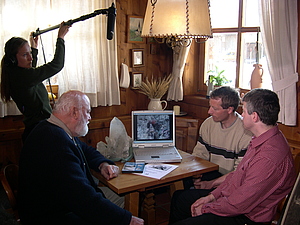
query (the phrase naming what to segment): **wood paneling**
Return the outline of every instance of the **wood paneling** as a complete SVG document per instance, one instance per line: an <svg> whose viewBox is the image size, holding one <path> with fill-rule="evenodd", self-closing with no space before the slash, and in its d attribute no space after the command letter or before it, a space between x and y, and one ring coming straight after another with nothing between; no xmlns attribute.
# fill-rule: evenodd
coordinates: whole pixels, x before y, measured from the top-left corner
<svg viewBox="0 0 300 225"><path fill-rule="evenodd" d="M117 15L115 31L116 31L119 68L119 73L120 75L121 63L127 64L130 72L143 72L143 80L147 76L151 78L152 76L157 77L162 77L171 73L172 65L172 50L164 44L152 43L127 43L127 16L130 15L144 16L147 0L116 0ZM120 93L121 105L107 106L100 106L92 109L91 115L92 117L91 128L88 134L84 139L88 143L95 147L96 143L100 141L105 141L105 137L109 135L109 123L114 116L121 118L125 116L129 116L132 110L141 109L146 109L149 102L149 100L146 96L141 94L136 90L129 88L120 88ZM7 163L9 160L17 163L18 159L17 153L21 151L22 145L21 137L24 127L22 122L23 116L9 116L4 118L0 118L0 163ZM132 68L131 59L131 49L140 48L144 49L144 54L145 66L142 67ZM131 135L131 124L128 124L128 120L125 119L126 127L130 128L127 132ZM150 51L150 44L156 50L151 52ZM97 124L98 127L94 129L92 124ZM99 121L102 121L103 125L99 125Z"/></svg>
<svg viewBox="0 0 300 225"><path fill-rule="evenodd" d="M20 155L21 149L22 144L21 137L16 138L18 139L12 140L0 141L0 169L7 165L11 163L16 164L20 163L19 162ZM19 133L20 135L22 134L20 133Z"/></svg>
<svg viewBox="0 0 300 225"><path fill-rule="evenodd" d="M192 153L198 139L199 125L199 120L194 118L183 116L185 117L176 117L176 147L181 150L187 152L191 154Z"/></svg>
<svg viewBox="0 0 300 225"><path fill-rule="evenodd" d="M296 172L299 173L300 171L300 142L298 141L296 141L288 140L291 150L294 160Z"/></svg>
<svg viewBox="0 0 300 225"><path fill-rule="evenodd" d="M204 74L205 76L204 66L205 58L204 60L205 50L205 43L197 44L193 43L187 60L183 78L184 88L184 100L182 104L186 103L188 104L198 105L198 101L199 95L203 97L206 95L207 86L204 83ZM297 85L297 114L298 122L296 126L288 126L280 124L279 125L280 130L283 132L287 139L298 142L300 142L300 123L299 125L300 117L300 83L298 80ZM206 115L205 110L197 111L199 107L194 106L192 107L188 107L184 110L190 115L197 117L202 117L202 115ZM299 60L300 56L300 50L298 49L297 71L299 70L300 62ZM300 23L300 13L298 13L298 22ZM298 4L298 12L300 11L300 4ZM300 46L300 40L298 37L298 46ZM300 25L297 30L300 34ZM198 58L197 58L196 54L199 54ZM191 100L187 102L186 99ZM192 98L188 98L192 95ZM246 90L242 90L243 92Z"/></svg>
<svg viewBox="0 0 300 225"><path fill-rule="evenodd" d="M118 50L119 72L120 75L121 62L127 64L130 72L143 72L143 80L146 77L160 77L168 75L171 71L172 67L172 51L164 44L153 43L149 44L147 39L146 43L127 43L127 16L129 15L144 16L145 13L147 0L134 1L132 0L117 0L116 3L117 10L116 27L118 42ZM129 88L128 89L122 88L120 89L121 97L121 106L98 107L93 110L92 116L97 119L107 116L129 115L133 109L147 109L149 99L145 96L137 92L137 90ZM132 68L131 49L135 49L138 48L144 49L144 61L145 66ZM156 50L154 55L150 53L151 44Z"/></svg>
<svg viewBox="0 0 300 225"><path fill-rule="evenodd" d="M117 44L118 50L119 74L120 74L121 63L126 63L129 67L129 72L143 72L144 77L161 77L170 74L172 70L172 61L173 55L172 50L164 44L151 43L147 41L141 44L137 43L127 43L127 15L131 15L144 16L147 0L116 0L117 15L115 28L118 40ZM168 109L172 109L173 105L180 105L182 111L186 112L191 116L198 119L201 124L208 116L208 102L205 98L206 92L206 86L204 83L204 63L205 43L192 43L185 67L183 78L184 96L184 100L179 102L171 101L168 102ZM100 131L92 128L85 140L94 146L100 140L104 141L109 131L108 126L109 122L114 116L118 117L129 116L132 110L136 110L147 109L149 99L144 95L140 94L137 90L129 88L120 88L121 105L107 106L100 106L92 109L92 121L106 120L105 126L99 127ZM0 118L0 152L12 151L11 155L13 155L21 149L22 145L20 141L23 127L22 116L9 116L4 118ZM143 48L145 53L145 66L136 68L132 68L131 63L131 48ZM279 124L280 129L289 140L300 143L300 128L299 123L293 127ZM298 105L297 103L298 121L300 117L300 85L298 81L297 86ZM150 51L151 46L156 51ZM300 52L298 49L298 59L300 56ZM298 69L299 67L299 59L298 61ZM162 99L166 99L165 95ZM300 19L300 14L297 15Z"/></svg>

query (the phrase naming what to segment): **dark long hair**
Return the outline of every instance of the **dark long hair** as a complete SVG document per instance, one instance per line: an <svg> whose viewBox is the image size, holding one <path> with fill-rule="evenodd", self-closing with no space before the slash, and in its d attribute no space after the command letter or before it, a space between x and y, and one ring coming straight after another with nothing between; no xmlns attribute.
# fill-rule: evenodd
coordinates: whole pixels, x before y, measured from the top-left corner
<svg viewBox="0 0 300 225"><path fill-rule="evenodd" d="M0 85L1 91L1 99L5 102L9 102L11 97L9 83L9 79L10 71L12 67L17 66L18 62L17 61L16 55L21 47L23 47L24 44L28 42L28 41L22 38L18 37L12 37L11 39L6 42L4 50L5 50L5 54L2 59L1 62L1 87Z"/></svg>

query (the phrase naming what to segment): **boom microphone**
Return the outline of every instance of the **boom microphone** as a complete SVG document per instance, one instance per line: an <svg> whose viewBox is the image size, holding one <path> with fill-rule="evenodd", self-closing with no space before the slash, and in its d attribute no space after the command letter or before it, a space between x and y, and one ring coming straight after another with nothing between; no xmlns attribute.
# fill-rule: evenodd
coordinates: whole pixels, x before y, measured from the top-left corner
<svg viewBox="0 0 300 225"><path fill-rule="evenodd" d="M114 32L115 19L116 15L116 9L114 5L114 3L112 3L111 7L108 8L108 12L107 29L107 38L108 40L112 40Z"/></svg>
<svg viewBox="0 0 300 225"><path fill-rule="evenodd" d="M112 3L111 7L110 7L106 9L102 9L96 10L92 13L85 15L82 16L78 18L65 22L65 25L71 25L74 23L88 19L100 14L105 14L108 16L107 23L107 38L108 40L112 40L114 32L114 28L116 13L116 9L114 5L114 3ZM33 37L35 37L39 35L58 28L60 27L60 24L56 25L45 29L43 30L37 29L36 32L33 32Z"/></svg>

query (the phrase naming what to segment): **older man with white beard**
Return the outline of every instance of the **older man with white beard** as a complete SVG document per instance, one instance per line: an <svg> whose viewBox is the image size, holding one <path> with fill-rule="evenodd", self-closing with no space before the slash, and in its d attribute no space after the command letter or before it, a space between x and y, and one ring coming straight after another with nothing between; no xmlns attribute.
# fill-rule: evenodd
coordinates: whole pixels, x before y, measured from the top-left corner
<svg viewBox="0 0 300 225"><path fill-rule="evenodd" d="M100 172L108 180L117 176L119 171L117 166L98 152L95 148L87 146L84 142L80 141L78 137L86 135L88 131L88 124L91 119L90 113L91 111L90 102L87 96L79 91L68 91L61 96L57 102L49 119L40 122L30 134L27 139L22 150L20 159L19 184L19 212L22 224L28 224L32 225L39 224L84 225L101 224L137 225L144 224L142 219L132 216L131 213L116 205L106 198L102 191L96 185L90 173L90 168Z"/></svg>

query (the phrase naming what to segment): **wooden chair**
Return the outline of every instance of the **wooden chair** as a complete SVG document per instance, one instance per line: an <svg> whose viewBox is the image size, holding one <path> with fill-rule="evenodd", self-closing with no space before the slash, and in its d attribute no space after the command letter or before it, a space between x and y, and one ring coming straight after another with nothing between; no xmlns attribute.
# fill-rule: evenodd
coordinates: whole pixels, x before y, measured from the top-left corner
<svg viewBox="0 0 300 225"><path fill-rule="evenodd" d="M294 161L296 172L298 175L298 179L299 181L300 165L300 149L298 144L291 141L289 143ZM272 221L272 225L278 225L281 223L281 219L283 215L286 211L286 205L290 194L289 194L279 202L277 210L276 217L274 221ZM298 182L296 182L295 187L297 183ZM295 188L296 187L292 188L295 189Z"/></svg>
<svg viewBox="0 0 300 225"><path fill-rule="evenodd" d="M18 186L18 175L19 169L18 165L14 164L10 164L6 166L5 167L3 171L6 178L12 190L15 197L16 198L17 198Z"/></svg>
<svg viewBox="0 0 300 225"><path fill-rule="evenodd" d="M18 166L14 164L9 164L11 165L7 165L0 174L0 179L3 187L7 195L11 208L7 209L7 211L15 215L16 220L20 220L19 219L17 208L17 204L16 197L17 199L18 175L18 170L19 170Z"/></svg>
<svg viewBox="0 0 300 225"><path fill-rule="evenodd" d="M293 188L291 192L288 196L283 207L283 209L279 219L277 225L299 224L300 224L299 209L299 205L300 185L300 173L298 173L298 176Z"/></svg>

